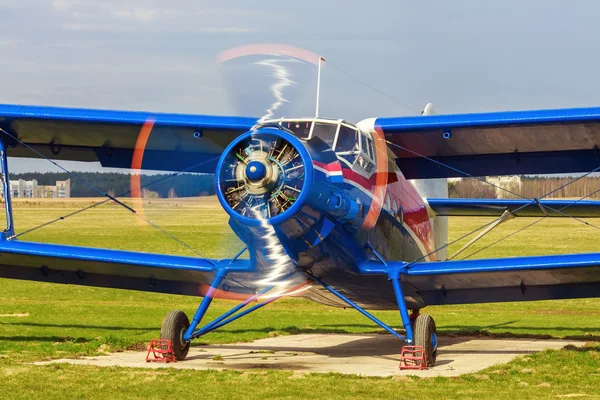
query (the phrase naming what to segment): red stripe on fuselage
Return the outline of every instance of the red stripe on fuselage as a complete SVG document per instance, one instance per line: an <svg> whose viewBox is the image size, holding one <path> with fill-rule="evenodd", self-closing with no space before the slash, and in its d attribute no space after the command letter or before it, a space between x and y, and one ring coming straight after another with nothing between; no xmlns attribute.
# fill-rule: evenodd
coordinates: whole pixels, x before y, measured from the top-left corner
<svg viewBox="0 0 600 400"><path fill-rule="evenodd" d="M417 239L420 241L427 253L431 253L434 248L433 230L427 208L421 197L412 184L406 180L399 170L395 166L395 161L387 158L388 166L386 191L390 196L390 209L392 209L395 201L397 206L401 206L403 211L403 221L414 233ZM342 169L344 181L351 184L356 187L360 188L364 192L374 197L374 191L377 186L376 178L379 171L368 179L349 168L344 165ZM317 161L313 161L314 165L326 171L330 170L329 164L325 164ZM384 201L382 201L377 217L379 217ZM435 254L428 257L429 260L435 260ZM382 198L385 199L385 193Z"/></svg>

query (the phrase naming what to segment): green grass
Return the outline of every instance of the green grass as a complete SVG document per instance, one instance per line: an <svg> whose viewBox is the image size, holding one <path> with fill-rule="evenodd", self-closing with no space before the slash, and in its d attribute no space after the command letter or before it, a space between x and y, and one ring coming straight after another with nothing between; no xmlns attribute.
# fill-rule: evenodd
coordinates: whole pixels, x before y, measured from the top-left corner
<svg viewBox="0 0 600 400"><path fill-rule="evenodd" d="M14 365L4 371L2 390L13 398L23 398L42 397L46 399L81 398L107 399L176 398L200 396L204 399L392 399L400 398L439 399L455 398L530 399L571 397L592 398L600 395L598 387L598 348L587 348L583 351L578 350L548 351L522 358L509 364L490 368L482 372L455 378L418 379L412 378L366 378L333 374L312 374L301 377L290 372L270 371L258 371L246 372L230 371L140 370L120 368L104 368L64 365L54 365L41 367Z"/></svg>
<svg viewBox="0 0 600 400"><path fill-rule="evenodd" d="M560 395L583 394L600 396L600 348L593 343L583 350L547 351L475 374L460 377L418 380L362 378L328 374L299 377L288 372L234 372L162 370L156 371L59 365L38 367L26 363L36 360L97 354L104 351L138 348L150 339L158 337L161 320L170 309L179 308L192 315L200 300L191 297L5 280L0 280L0 370L3 398L89 398L130 398L196 395L201 388L202 398L394 398L398 396L429 398L489 397L494 398L555 398ZM440 334L477 334L489 335L581 338L591 342L600 339L600 300L581 300L429 307L426 311L434 316ZM138 224L138 218L118 206L103 206L23 236L27 240L191 255L187 249L151 228ZM273 333L292 334L304 332L378 332L377 328L353 310L330 308L298 299L279 300L261 310L201 339L201 343L223 343L263 338ZM145 206L147 217L209 257L226 257L238 249L239 243L228 231L225 214L214 203L156 202ZM482 257L597 251L596 231L574 221L556 220L545 221L476 255ZM15 224L21 231L90 203L90 201L17 203ZM451 219L451 237L455 238L492 219ZM473 249L478 249L532 221L525 219L509 221L497 232L481 240ZM235 304L227 301L215 301L207 317L214 317ZM401 325L396 311L374 313L397 328ZM458 249L462 243L456 243L450 250Z"/></svg>

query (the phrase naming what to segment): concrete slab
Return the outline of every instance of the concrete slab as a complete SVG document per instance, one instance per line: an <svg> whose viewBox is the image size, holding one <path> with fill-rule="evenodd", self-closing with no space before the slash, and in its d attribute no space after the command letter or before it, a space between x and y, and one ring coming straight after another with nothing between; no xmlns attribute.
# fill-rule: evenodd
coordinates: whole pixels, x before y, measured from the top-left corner
<svg viewBox="0 0 600 400"><path fill-rule="evenodd" d="M478 371L493 365L507 362L518 356L547 349L559 349L569 344L577 346L584 343L561 340L511 339L489 339L462 337L457 338L439 337L438 357L436 366L426 371L400 371L398 367L401 347L397 339L389 335L372 334L366 335L330 334L303 334L263 339L248 343L191 347L187 360L182 362L172 363L145 363L146 352L125 352L78 359L64 359L47 362L40 362L35 364L64 363L79 365L114 366L152 368L205 369L233 369L242 370L265 369L292 370L299 373L322 372L333 372L371 376L416 375L424 377L443 376L455 376Z"/></svg>

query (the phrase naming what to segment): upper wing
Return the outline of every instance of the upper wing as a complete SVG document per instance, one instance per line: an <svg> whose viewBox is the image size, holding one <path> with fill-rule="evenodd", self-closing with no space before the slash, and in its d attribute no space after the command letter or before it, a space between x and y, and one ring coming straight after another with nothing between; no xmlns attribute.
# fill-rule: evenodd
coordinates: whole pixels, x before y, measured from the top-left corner
<svg viewBox="0 0 600 400"><path fill-rule="evenodd" d="M472 303L596 297L600 297L600 252L587 254L575 254L452 261L406 263L402 262L392 262L385 265L374 262L368 262L361 266L362 272L387 274L396 267L402 272L402 281L408 283L412 293L421 297L426 305L451 304L465 304Z"/></svg>
<svg viewBox="0 0 600 400"><path fill-rule="evenodd" d="M567 109L487 113L385 118L376 118L375 127L383 131L387 140L403 148L391 146L397 157L397 163L406 177L412 179L448 177L465 177L460 171L477 176L582 172L592 171L600 166L600 108ZM446 168L440 164L448 165L455 169ZM437 163L422 157L433 158Z"/></svg>
<svg viewBox="0 0 600 400"><path fill-rule="evenodd" d="M11 136L5 135L12 148L7 153L13 157L39 157L36 153L24 145L30 146L46 157L59 160L88 161L98 161L105 167L131 168L134 151L143 152L143 161L140 168L162 170L213 173L219 156L226 146L238 135L247 131L257 122L256 118L155 113L12 105L0 105L0 127ZM142 128L145 124L148 129L144 132Z"/></svg>

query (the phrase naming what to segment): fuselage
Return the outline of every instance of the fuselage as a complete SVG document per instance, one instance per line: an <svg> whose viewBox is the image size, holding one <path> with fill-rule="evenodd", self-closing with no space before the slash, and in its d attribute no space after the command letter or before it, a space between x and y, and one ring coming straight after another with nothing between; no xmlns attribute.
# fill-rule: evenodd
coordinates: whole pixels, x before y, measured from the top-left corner
<svg viewBox="0 0 600 400"><path fill-rule="evenodd" d="M263 121L254 128L258 132L276 129L280 131L281 139L297 139L310 156L312 185L310 195L305 204L295 210L279 209L283 214L271 219L275 220L288 212L289 218L273 224L279 240L298 268L307 268L333 285L343 289L345 295L362 306L372 309L393 309L397 307L393 291L386 276L361 274L358 266L366 260L423 261L435 261L437 246L433 220L429 213L426 201L411 182L405 179L395 162L395 155L388 147L382 133L367 122L358 127L342 120L317 119L283 119ZM245 241L258 234L258 229L248 228L241 229L243 223L236 224L237 218L247 218L249 211L240 211L239 201L229 199L233 230ZM259 158L252 156L262 151L262 143L269 140L261 139L260 150L244 151L236 149L236 154L244 153L245 179L252 185ZM302 292L303 296L328 305L345 305L329 293L315 288ZM422 305L417 293L406 287L405 293L410 307L419 309ZM259 266L265 263L264 244L256 244L263 250L255 250L250 242L251 254ZM263 216L267 221L278 208L269 203L275 194L265 194L267 206ZM271 158L278 162L286 158L274 150ZM225 194L243 189L235 187L223 190ZM294 191L286 191L282 197L292 196ZM291 188L300 192L302 188L298 186ZM240 179L239 167L235 178ZM300 168L292 165L288 170Z"/></svg>

